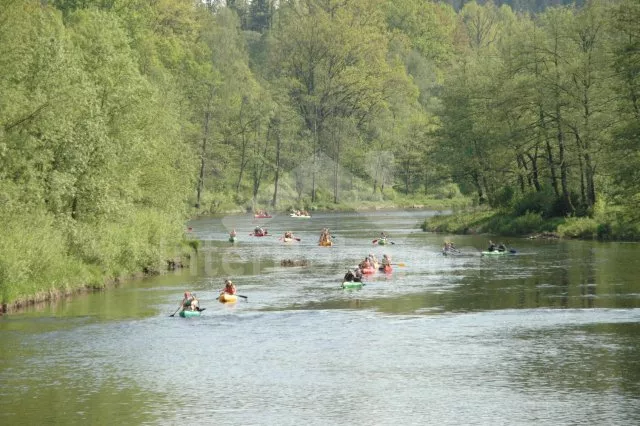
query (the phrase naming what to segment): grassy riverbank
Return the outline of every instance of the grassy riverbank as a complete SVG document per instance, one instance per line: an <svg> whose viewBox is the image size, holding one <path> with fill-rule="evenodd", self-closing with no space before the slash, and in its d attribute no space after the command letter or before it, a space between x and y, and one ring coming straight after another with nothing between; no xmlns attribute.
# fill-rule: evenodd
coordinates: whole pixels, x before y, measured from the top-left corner
<svg viewBox="0 0 640 426"><path fill-rule="evenodd" d="M45 213L32 213L20 215L3 214L1 218L4 228L0 238L0 245L3 249L0 259L0 311L6 311L32 303L53 299L89 289L100 289L116 283L123 279L137 275L161 273L169 268L179 266L192 250L185 237L182 223L167 221L166 216L148 211L138 211L122 217L113 223L99 222L88 224L57 218Z"/></svg>
<svg viewBox="0 0 640 426"><path fill-rule="evenodd" d="M545 218L539 213L528 212L523 215L514 215L504 211L488 209L479 209L459 211L449 215L438 215L426 219L422 225L423 231L457 234L472 234L485 233L508 236L521 236L552 235L562 238L571 238L628 241L640 241L640 226L626 217L622 212L611 208L598 211L593 217L570 218L558 217Z"/></svg>

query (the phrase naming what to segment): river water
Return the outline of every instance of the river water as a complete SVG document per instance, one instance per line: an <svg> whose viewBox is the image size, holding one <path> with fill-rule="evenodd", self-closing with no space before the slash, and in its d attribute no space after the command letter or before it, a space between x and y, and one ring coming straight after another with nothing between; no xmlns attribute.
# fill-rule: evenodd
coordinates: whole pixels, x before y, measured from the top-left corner
<svg viewBox="0 0 640 426"><path fill-rule="evenodd" d="M310 220L283 215L260 221L244 216L198 219L190 223L193 237L204 241L191 266L173 274L133 281L107 291L79 296L0 318L0 424L127 425L203 424L220 425L354 425L640 424L640 248L637 244L511 239L504 242L517 251L516 255L491 258L479 256L489 236L449 236L422 232L418 226L430 211L317 214ZM374 275L361 290L341 290L342 275L368 254L390 254L396 265L391 275ZM205 310L200 318L170 317L186 288L196 292ZM224 305L215 300L225 278L231 278L248 301ZM465 256L443 257L439 251L445 238L452 238ZM330 227L336 246L327 249L316 245L321 228ZM275 235L261 238L249 236L258 222ZM291 229L302 241L285 244L277 238ZM394 244L379 246L371 243L385 230ZM306 267L280 267L283 259L307 261ZM234 244L227 242L228 231L235 226L240 240Z"/></svg>

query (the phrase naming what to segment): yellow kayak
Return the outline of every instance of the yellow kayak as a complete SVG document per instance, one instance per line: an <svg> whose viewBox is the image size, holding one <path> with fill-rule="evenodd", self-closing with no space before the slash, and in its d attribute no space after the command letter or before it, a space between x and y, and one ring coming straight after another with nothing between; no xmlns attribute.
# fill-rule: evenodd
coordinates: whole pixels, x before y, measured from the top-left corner
<svg viewBox="0 0 640 426"><path fill-rule="evenodd" d="M333 243L330 241L323 241L319 243L320 246L331 247Z"/></svg>
<svg viewBox="0 0 640 426"><path fill-rule="evenodd" d="M238 296L222 292L224 293L221 293L218 299L221 303L233 303L237 302Z"/></svg>

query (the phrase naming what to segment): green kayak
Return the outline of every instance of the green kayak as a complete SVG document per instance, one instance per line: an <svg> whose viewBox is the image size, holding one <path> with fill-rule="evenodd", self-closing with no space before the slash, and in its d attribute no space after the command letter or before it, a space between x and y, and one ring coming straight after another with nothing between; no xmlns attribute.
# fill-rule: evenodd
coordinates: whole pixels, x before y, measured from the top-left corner
<svg viewBox="0 0 640 426"><path fill-rule="evenodd" d="M342 288L347 289L361 288L364 284L365 283L360 282L350 281L346 281L342 283Z"/></svg>
<svg viewBox="0 0 640 426"><path fill-rule="evenodd" d="M237 238L236 236L230 236L229 238L229 242L236 242Z"/></svg>
<svg viewBox="0 0 640 426"><path fill-rule="evenodd" d="M380 245L385 245L387 244L387 240L385 239L379 239L378 241L377 239L377 244Z"/></svg>
<svg viewBox="0 0 640 426"><path fill-rule="evenodd" d="M192 317L196 317L201 315L201 311L205 309L201 309L197 311L185 310L181 311L179 314L180 317L187 318Z"/></svg>
<svg viewBox="0 0 640 426"><path fill-rule="evenodd" d="M512 255L516 254L514 250L505 250L503 251L495 250L493 251L482 251L481 254L483 256L497 256L508 255Z"/></svg>

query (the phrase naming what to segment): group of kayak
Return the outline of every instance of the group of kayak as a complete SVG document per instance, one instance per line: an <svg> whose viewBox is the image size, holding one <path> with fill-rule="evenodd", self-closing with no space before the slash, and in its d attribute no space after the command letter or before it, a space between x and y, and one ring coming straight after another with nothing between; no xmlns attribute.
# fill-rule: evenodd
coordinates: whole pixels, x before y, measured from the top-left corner
<svg viewBox="0 0 640 426"><path fill-rule="evenodd" d="M517 252L512 249L508 249L506 245L503 243L496 244L490 240L487 249L481 252L481 255L493 255L514 254ZM445 241L442 251L443 255L460 255L464 253L456 248L453 242L449 241Z"/></svg>
<svg viewBox="0 0 640 426"><path fill-rule="evenodd" d="M311 218L311 217L310 213L306 210L294 210L290 213L290 217L301 218ZM254 214L254 218L258 219L271 218L273 217L269 213L264 210L259 210Z"/></svg>
<svg viewBox="0 0 640 426"><path fill-rule="evenodd" d="M381 261L379 262L374 254L370 253L362 262L360 262L356 268L352 270L348 270L343 279L342 288L349 288L358 287L363 285L363 277L367 275L372 275L379 271L389 274L393 271L392 266L390 255L384 254Z"/></svg>
<svg viewBox="0 0 640 426"><path fill-rule="evenodd" d="M290 215L290 217L301 218L310 218L311 216L308 211L304 210L294 210Z"/></svg>
<svg viewBox="0 0 640 426"><path fill-rule="evenodd" d="M170 316L174 316L177 312L179 316L184 318L196 316L200 316L201 312L207 309L199 307L199 301L195 293L189 291L185 291L184 296L177 311ZM238 297L236 288L232 281L226 278L225 283L225 286L221 291L217 299L222 303L233 303L237 301ZM245 297L244 295L239 297Z"/></svg>

